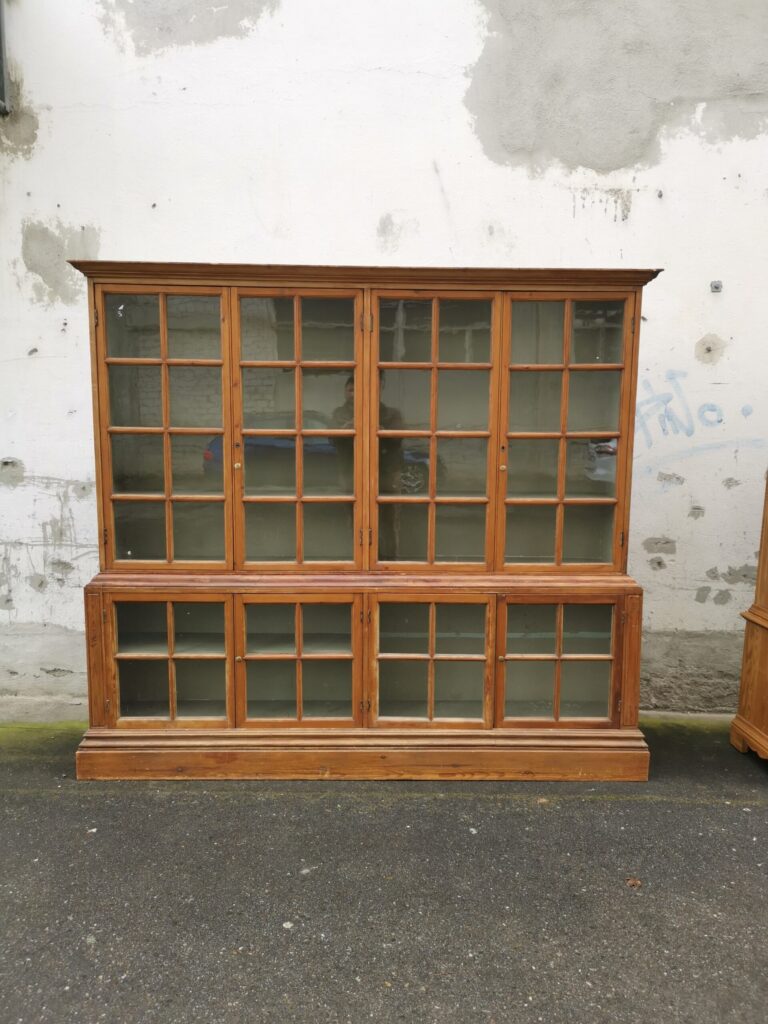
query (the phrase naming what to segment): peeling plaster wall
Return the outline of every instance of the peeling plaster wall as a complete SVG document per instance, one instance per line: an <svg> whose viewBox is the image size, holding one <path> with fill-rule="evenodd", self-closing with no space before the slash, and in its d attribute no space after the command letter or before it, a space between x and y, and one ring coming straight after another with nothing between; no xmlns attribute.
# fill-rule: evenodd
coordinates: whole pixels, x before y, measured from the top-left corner
<svg viewBox="0 0 768 1024"><path fill-rule="evenodd" d="M768 13L759 0L738 0L717 14L701 0L669 4L628 0L404 2L268 0L207 5L194 0L30 0L7 5L6 22L15 111L0 132L0 701L81 700L84 693L81 586L98 570L85 283L65 265L66 258L438 265L664 267L666 272L645 292L629 569L646 589L644 703L649 706L725 709L734 707L743 629L739 614L752 600L768 441L765 287L768 226L768 72L764 52Z"/></svg>

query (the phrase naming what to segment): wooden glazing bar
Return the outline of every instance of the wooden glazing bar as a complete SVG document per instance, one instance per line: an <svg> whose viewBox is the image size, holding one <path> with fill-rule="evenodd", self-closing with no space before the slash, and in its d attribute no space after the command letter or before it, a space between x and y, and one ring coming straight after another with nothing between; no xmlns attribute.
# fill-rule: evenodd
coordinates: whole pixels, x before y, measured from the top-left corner
<svg viewBox="0 0 768 1024"><path fill-rule="evenodd" d="M296 717L300 722L303 718L303 680L302 669L303 647L303 610L301 601L297 601L295 605L295 618L296 676L295 682L296 686Z"/></svg>
<svg viewBox="0 0 768 1024"><path fill-rule="evenodd" d="M175 649L174 616L173 601L168 601L166 606L167 624L167 633L168 651L167 655L169 679L168 678L169 690L169 715L172 721L176 719L177 715L176 683L174 653Z"/></svg>
<svg viewBox="0 0 768 1024"><path fill-rule="evenodd" d="M560 702L561 692L562 670L563 631L564 617L564 605L560 602L557 606L556 619L556 651L555 674L555 688L553 698L553 717L555 721L559 721L560 717Z"/></svg>

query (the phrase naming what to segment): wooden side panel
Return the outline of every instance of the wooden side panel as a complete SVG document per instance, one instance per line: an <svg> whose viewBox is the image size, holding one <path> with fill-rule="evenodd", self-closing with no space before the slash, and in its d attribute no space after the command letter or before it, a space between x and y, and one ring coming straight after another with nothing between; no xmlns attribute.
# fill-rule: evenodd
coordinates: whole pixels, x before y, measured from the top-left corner
<svg viewBox="0 0 768 1024"><path fill-rule="evenodd" d="M640 682L641 633L642 621L642 595L631 595L623 599L624 611L623 647L621 669L621 699L620 724L622 728L637 726L639 716Z"/></svg>
<svg viewBox="0 0 768 1024"><path fill-rule="evenodd" d="M738 714L732 726L731 741L740 750L752 749L762 757L768 757L768 628L748 621L746 627Z"/></svg>
<svg viewBox="0 0 768 1024"><path fill-rule="evenodd" d="M89 710L89 722L92 727L108 726L109 722L109 705L110 697L105 664L103 616L103 600L101 592L85 590L85 613Z"/></svg>
<svg viewBox="0 0 768 1024"><path fill-rule="evenodd" d="M755 603L768 614L768 485L767 483L763 517L762 530Z"/></svg>

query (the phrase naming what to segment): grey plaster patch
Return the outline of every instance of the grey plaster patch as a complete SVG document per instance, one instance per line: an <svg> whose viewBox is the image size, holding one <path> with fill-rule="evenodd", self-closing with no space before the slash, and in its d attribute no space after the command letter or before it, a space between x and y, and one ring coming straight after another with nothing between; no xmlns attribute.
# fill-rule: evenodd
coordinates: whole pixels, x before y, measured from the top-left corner
<svg viewBox="0 0 768 1024"><path fill-rule="evenodd" d="M730 490L736 487L741 485L741 481L737 479L732 477L727 477L722 482L723 486Z"/></svg>
<svg viewBox="0 0 768 1024"><path fill-rule="evenodd" d="M53 559L50 563L50 570L57 576L61 576L65 577L71 574L75 568L71 562L59 559Z"/></svg>
<svg viewBox="0 0 768 1024"><path fill-rule="evenodd" d="M727 572L721 573L721 579L725 582L732 585L741 584L746 584L755 585L757 578L757 565L746 563L738 567L729 566Z"/></svg>
<svg viewBox="0 0 768 1024"><path fill-rule="evenodd" d="M280 0L223 0L219 3L203 4L198 0L164 0L163 4L154 0L99 0L101 22L119 45L124 48L126 39L130 39L137 54L143 57L173 47L206 45L223 38L243 38L251 32L264 14L273 13L278 9Z"/></svg>
<svg viewBox="0 0 768 1024"><path fill-rule="evenodd" d="M720 573L717 567L712 567L705 571L706 577L711 580L715 581L720 579Z"/></svg>
<svg viewBox="0 0 768 1024"><path fill-rule="evenodd" d="M750 139L765 131L768 112L768 69L764 41L768 33L768 6L749 0L736 0L720 11L698 0L641 4L634 0L564 4L557 0L522 5L516 0L480 0L487 13L487 33L480 57L469 73L470 83L464 99L479 139L488 157L500 164L525 164L537 171L556 159L568 168L588 167L602 173L658 160L660 137L665 128L689 127L712 142L738 137Z"/></svg>
<svg viewBox="0 0 768 1024"><path fill-rule="evenodd" d="M718 362L722 356L727 346L727 342L716 334L709 333L703 336L695 345L695 355L698 360L705 364L714 364Z"/></svg>
<svg viewBox="0 0 768 1024"><path fill-rule="evenodd" d="M23 462L19 459L10 456L0 459L0 485L15 487L24 481L25 474L25 470Z"/></svg>
<svg viewBox="0 0 768 1024"><path fill-rule="evenodd" d="M657 480L663 484L678 486L680 486L685 482L685 478L676 473L668 473L660 471L657 475Z"/></svg>
<svg viewBox="0 0 768 1024"><path fill-rule="evenodd" d="M47 586L47 580L45 576L39 573L35 573L26 577L26 581L29 585L31 587L38 592L41 592L45 590Z"/></svg>
<svg viewBox="0 0 768 1024"><path fill-rule="evenodd" d="M697 589L695 595L695 601L699 603L705 603L709 596L711 592L712 588L708 586L702 586Z"/></svg>
<svg viewBox="0 0 768 1024"><path fill-rule="evenodd" d="M698 505L693 505L689 511L688 516L689 518L698 519L702 518L705 514L705 507Z"/></svg>
<svg viewBox="0 0 768 1024"><path fill-rule="evenodd" d="M667 537L650 537L643 541L643 547L648 553L674 555L676 552L676 541Z"/></svg>
<svg viewBox="0 0 768 1024"><path fill-rule="evenodd" d="M381 216L377 225L377 236L380 247L387 251L392 251L396 250L399 244L403 229L402 224L398 224L391 213L387 213Z"/></svg>
<svg viewBox="0 0 768 1024"><path fill-rule="evenodd" d="M732 599L732 594L730 590L718 590L713 599L715 605L727 605Z"/></svg>
<svg viewBox="0 0 768 1024"><path fill-rule="evenodd" d="M743 631L648 631L643 636L641 675L641 706L645 708L684 711L733 712L737 707L743 643Z"/></svg>
<svg viewBox="0 0 768 1024"><path fill-rule="evenodd" d="M37 140L39 128L39 117L26 98L20 73L15 69L9 75L9 97L11 108L10 116L0 117L0 153L13 157L19 156L25 158L30 157Z"/></svg>
<svg viewBox="0 0 768 1024"><path fill-rule="evenodd" d="M94 259L98 254L100 243L100 230L92 225L73 226L57 221L51 225L38 221L25 220L22 225L22 259L27 270L35 279L33 283L33 293L37 301L50 305L58 301L71 305L80 299L84 286L82 277L67 264L68 259Z"/></svg>
<svg viewBox="0 0 768 1024"><path fill-rule="evenodd" d="M654 558L649 559L649 565L653 571L657 571L665 569L667 565L663 558L659 556L655 556Z"/></svg>

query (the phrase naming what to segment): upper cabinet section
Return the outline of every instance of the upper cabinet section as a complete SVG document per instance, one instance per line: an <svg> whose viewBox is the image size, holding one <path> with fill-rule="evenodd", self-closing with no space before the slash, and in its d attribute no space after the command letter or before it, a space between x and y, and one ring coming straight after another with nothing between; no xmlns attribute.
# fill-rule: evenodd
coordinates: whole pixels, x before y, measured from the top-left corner
<svg viewBox="0 0 768 1024"><path fill-rule="evenodd" d="M457 271L382 269L169 266L77 263L90 279L104 568L126 570L448 573L605 573L625 570L640 291L655 271Z"/></svg>

